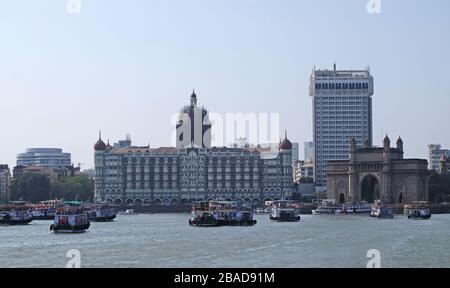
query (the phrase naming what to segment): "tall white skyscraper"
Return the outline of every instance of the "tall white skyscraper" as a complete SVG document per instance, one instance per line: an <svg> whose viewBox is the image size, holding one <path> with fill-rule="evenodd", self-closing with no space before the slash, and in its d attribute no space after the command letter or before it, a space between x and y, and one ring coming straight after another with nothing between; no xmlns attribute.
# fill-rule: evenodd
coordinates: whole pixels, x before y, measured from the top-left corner
<svg viewBox="0 0 450 288"><path fill-rule="evenodd" d="M326 164L328 160L347 160L349 155L348 142L350 137L355 137L356 141L358 147L368 146L372 146L372 96L374 91L373 84L373 78L370 73L370 69L360 70L336 70L336 64L333 70L313 70L310 80L310 95L313 101L313 120L314 160L314 169L315 181L317 186L326 186Z"/></svg>

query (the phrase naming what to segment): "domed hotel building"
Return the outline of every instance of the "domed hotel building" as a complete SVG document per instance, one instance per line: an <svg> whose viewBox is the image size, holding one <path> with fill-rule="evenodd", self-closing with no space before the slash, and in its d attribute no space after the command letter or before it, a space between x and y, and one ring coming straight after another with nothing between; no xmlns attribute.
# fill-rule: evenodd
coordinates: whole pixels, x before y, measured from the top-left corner
<svg viewBox="0 0 450 288"><path fill-rule="evenodd" d="M181 112L186 117L177 123L176 147L164 147L154 148L147 146L142 147L132 146L129 139L113 146L103 141L100 136L94 146L95 162L95 201L100 202L108 202L123 205L136 205L173 206L201 200L214 200L243 201L253 205L260 205L264 201L281 199L291 197L292 189L292 144L286 137L279 144L275 152L267 148L237 148L211 147L211 125L208 119L208 111L203 107L197 106L197 95L192 93L189 105L182 108ZM185 131L194 131L195 116L201 117L201 137L197 139Z"/></svg>

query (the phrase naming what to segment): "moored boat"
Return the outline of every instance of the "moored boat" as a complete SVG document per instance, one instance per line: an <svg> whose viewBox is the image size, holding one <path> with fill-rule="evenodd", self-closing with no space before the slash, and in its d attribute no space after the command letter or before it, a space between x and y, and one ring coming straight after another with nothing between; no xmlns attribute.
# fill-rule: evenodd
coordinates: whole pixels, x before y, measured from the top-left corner
<svg viewBox="0 0 450 288"><path fill-rule="evenodd" d="M431 213L430 209L426 208L418 208L414 209L411 209L409 212L408 219L415 220L427 220L431 218Z"/></svg>
<svg viewBox="0 0 450 288"><path fill-rule="evenodd" d="M128 209L124 211L119 211L118 214L121 215L138 215L138 213L133 210L135 209Z"/></svg>
<svg viewBox="0 0 450 288"><path fill-rule="evenodd" d="M90 227L90 223L87 218L87 214L81 208L77 207L65 207L63 208L58 208L54 219L54 223L50 226L50 230L56 233L81 233L85 232Z"/></svg>
<svg viewBox="0 0 450 288"><path fill-rule="evenodd" d="M325 200L318 204L317 209L311 211L315 215L369 215L372 210L372 206L365 201L357 202L353 202L342 204L338 204L331 200Z"/></svg>
<svg viewBox="0 0 450 288"><path fill-rule="evenodd" d="M372 210L370 214L370 217L374 218L383 219L393 219L394 217L392 211L392 209L388 206L382 204L381 201L377 200L372 206Z"/></svg>
<svg viewBox="0 0 450 288"><path fill-rule="evenodd" d="M372 211L372 205L368 204L365 200L361 202L342 204L342 209L337 211L337 214L342 215L369 215Z"/></svg>
<svg viewBox="0 0 450 288"><path fill-rule="evenodd" d="M55 216L57 207L62 207L64 206L64 202L60 200L49 200L47 201L42 201L37 204L32 206L31 211L32 217L33 215L33 220L53 220Z"/></svg>
<svg viewBox="0 0 450 288"><path fill-rule="evenodd" d="M36 206L35 208L34 206L31 212L31 213L34 220L50 220L54 219L56 211L56 209L52 207L40 206Z"/></svg>
<svg viewBox="0 0 450 288"><path fill-rule="evenodd" d="M201 226L205 227L212 226L250 226L255 224L258 222L253 219L253 210L248 208L242 207L238 202L224 201L202 201L194 204L192 211L192 216L187 223L192 226Z"/></svg>
<svg viewBox="0 0 450 288"><path fill-rule="evenodd" d="M341 204L336 204L335 201L331 200L322 200L317 206L317 208L312 210L312 214L315 215L334 215L343 208Z"/></svg>
<svg viewBox="0 0 450 288"><path fill-rule="evenodd" d="M32 214L31 216L30 208L26 206L22 206L8 205L10 206L5 206L1 208L0 215L0 225L25 225L30 223L33 219Z"/></svg>
<svg viewBox="0 0 450 288"><path fill-rule="evenodd" d="M300 221L299 208L298 204L296 201L284 200L277 200L279 201L274 201L272 202L272 206L270 214L270 220L281 222L295 222Z"/></svg>
<svg viewBox="0 0 450 288"><path fill-rule="evenodd" d="M107 204L98 204L100 205L85 206L84 209L87 215L89 221L98 222L108 222L113 221L116 217L116 213L115 208Z"/></svg>

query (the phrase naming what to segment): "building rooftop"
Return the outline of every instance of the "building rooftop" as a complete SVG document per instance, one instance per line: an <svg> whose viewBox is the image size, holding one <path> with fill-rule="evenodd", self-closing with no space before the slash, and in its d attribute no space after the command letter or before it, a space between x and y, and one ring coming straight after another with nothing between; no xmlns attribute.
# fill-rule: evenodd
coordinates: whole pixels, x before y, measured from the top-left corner
<svg viewBox="0 0 450 288"><path fill-rule="evenodd" d="M370 68L367 66L365 70L337 70L336 68L336 64L334 64L334 69L332 70L325 69L321 70L316 70L314 66L313 71L311 77L312 78L340 78L344 77L345 78L349 77L354 78L365 78L370 77Z"/></svg>

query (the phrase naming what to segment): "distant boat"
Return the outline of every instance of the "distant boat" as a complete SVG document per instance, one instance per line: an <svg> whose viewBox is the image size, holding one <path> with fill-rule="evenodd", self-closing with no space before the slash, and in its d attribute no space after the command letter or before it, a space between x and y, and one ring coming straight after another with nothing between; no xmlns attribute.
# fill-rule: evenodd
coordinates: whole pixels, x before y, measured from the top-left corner
<svg viewBox="0 0 450 288"><path fill-rule="evenodd" d="M393 219L394 217L391 208L387 206L382 204L381 201L377 200L372 206L372 210L370 214L370 217L374 218L383 219Z"/></svg>
<svg viewBox="0 0 450 288"><path fill-rule="evenodd" d="M280 222L295 222L300 221L299 208L298 204L296 201L284 200L277 200L279 201L274 201L272 202L272 206L270 214L270 220L272 220Z"/></svg>
<svg viewBox="0 0 450 288"><path fill-rule="evenodd" d="M59 208L56 213L54 220L54 224L50 225L50 231L54 231L54 233L82 233L89 229L90 223L87 218L87 214L84 212L82 208L78 207L65 207L63 208Z"/></svg>
<svg viewBox="0 0 450 288"><path fill-rule="evenodd" d="M407 214L408 219L415 220L426 220L431 218L431 212L429 208L429 203L424 201L418 201L409 204L405 204L404 207L404 214Z"/></svg>
<svg viewBox="0 0 450 288"><path fill-rule="evenodd" d="M426 208L419 208L415 209L411 209L409 212L408 219L415 220L427 220L431 218L431 214L430 209Z"/></svg>
<svg viewBox="0 0 450 288"><path fill-rule="evenodd" d="M49 200L47 201L42 201L37 204L32 206L31 209L32 217L33 215L33 220L53 220L55 216L57 207L58 208L64 206L64 202L60 200Z"/></svg>
<svg viewBox="0 0 450 288"><path fill-rule="evenodd" d="M10 205L9 206L5 206L1 208L0 213L0 225L25 225L30 223L33 219L32 215L30 211L30 208L26 206L22 206Z"/></svg>
<svg viewBox="0 0 450 288"><path fill-rule="evenodd" d="M251 226L257 223L257 221L253 219L253 209L242 207L238 202L226 201L201 201L193 205L192 212L192 217L188 220L189 225L206 227L211 226Z"/></svg>
<svg viewBox="0 0 450 288"><path fill-rule="evenodd" d="M317 209L311 211L315 215L369 215L372 210L372 206L365 201L357 202L354 203L338 204L333 200L324 200L318 205Z"/></svg>
<svg viewBox="0 0 450 288"><path fill-rule="evenodd" d="M123 215L138 215L138 213L134 212L134 209L127 209L127 210L119 212L118 213L118 214Z"/></svg>
<svg viewBox="0 0 450 288"><path fill-rule="evenodd" d="M116 213L115 208L107 204L100 204L98 205L85 206L84 208L85 213L86 212L89 221L98 222L109 222L113 221L116 217Z"/></svg>

